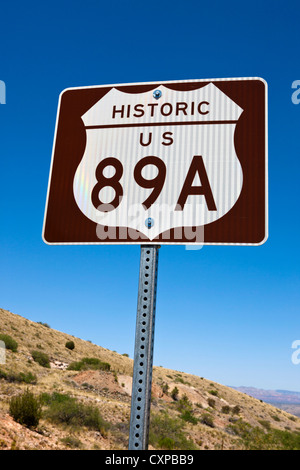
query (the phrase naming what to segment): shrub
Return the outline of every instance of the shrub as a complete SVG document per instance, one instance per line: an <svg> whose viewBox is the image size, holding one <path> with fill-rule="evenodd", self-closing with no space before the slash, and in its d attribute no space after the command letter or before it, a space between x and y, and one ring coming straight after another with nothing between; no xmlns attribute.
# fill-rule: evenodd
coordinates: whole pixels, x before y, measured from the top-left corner
<svg viewBox="0 0 300 470"><path fill-rule="evenodd" d="M212 408L216 407L215 406L215 402L216 403L214 399L213 398L209 398L208 401L208 405Z"/></svg>
<svg viewBox="0 0 300 470"><path fill-rule="evenodd" d="M70 370L80 371L83 370L91 370L89 369L96 370L100 370L109 371L111 366L110 365L110 364L106 362L102 362L100 359L96 358L83 358L82 360L78 362L74 362L70 364L69 365L67 369Z"/></svg>
<svg viewBox="0 0 300 470"><path fill-rule="evenodd" d="M31 373L32 372L24 373L21 372L17 374L12 372L8 373L5 372L0 370L0 378L4 379L8 382L12 383L16 382L20 383L35 384L37 383L37 376Z"/></svg>
<svg viewBox="0 0 300 470"><path fill-rule="evenodd" d="M270 422L266 420L258 420L258 421L261 425L262 426L267 430L270 430L271 428Z"/></svg>
<svg viewBox="0 0 300 470"><path fill-rule="evenodd" d="M210 414L206 413L205 413L201 416L200 421L201 423L213 428L214 426L213 419Z"/></svg>
<svg viewBox="0 0 300 470"><path fill-rule="evenodd" d="M151 416L150 422L149 439L149 443L153 446L157 448L165 449L170 450L176 449L185 450L196 450L196 447L193 441L187 439L182 430L182 421L177 418L171 418L166 412L162 412Z"/></svg>
<svg viewBox="0 0 300 470"><path fill-rule="evenodd" d="M14 420L25 426L30 427L35 427L38 425L41 414L41 406L39 400L35 398L33 394L27 390L23 394L15 397L11 397L9 411Z"/></svg>
<svg viewBox="0 0 300 470"><path fill-rule="evenodd" d="M46 413L46 417L51 421L55 423L62 423L74 426L85 426L93 430L100 431L104 436L109 426L102 417L97 407L91 405L87 405L77 401L76 399L68 396L65 398L61 395L51 400L50 401L49 407Z"/></svg>
<svg viewBox="0 0 300 470"><path fill-rule="evenodd" d="M20 373L16 375L15 381L20 382L22 382L28 384L35 384L37 383L37 379L36 375L32 374L31 372L25 373L20 372Z"/></svg>
<svg viewBox="0 0 300 470"><path fill-rule="evenodd" d="M175 382L176 382L180 383L185 384L185 382L182 377L176 377Z"/></svg>
<svg viewBox="0 0 300 470"><path fill-rule="evenodd" d="M172 450L175 448L176 444L174 440L168 437L160 437L162 438L158 439L158 444L161 449L168 450Z"/></svg>
<svg viewBox="0 0 300 470"><path fill-rule="evenodd" d="M179 412L181 412L180 418L185 421L189 422L193 424L195 424L199 421L193 415L193 406L191 402L188 398L186 394L184 394L180 400L178 402L177 407L176 407Z"/></svg>
<svg viewBox="0 0 300 470"><path fill-rule="evenodd" d="M230 410L230 407L227 405L226 405L222 407L222 410L221 408L222 413L227 414L229 414Z"/></svg>
<svg viewBox="0 0 300 470"><path fill-rule="evenodd" d="M185 393L179 401L177 405L178 412L179 411L192 410L192 404L190 400L189 399Z"/></svg>
<svg viewBox="0 0 300 470"><path fill-rule="evenodd" d="M237 405L233 407L232 410L231 410L233 414L239 414L241 410L239 406Z"/></svg>
<svg viewBox="0 0 300 470"><path fill-rule="evenodd" d="M279 422L280 420L280 418L276 415L271 415L271 417L274 421Z"/></svg>
<svg viewBox="0 0 300 470"><path fill-rule="evenodd" d="M264 429L252 426L250 424L239 419L234 425L231 425L226 429L240 438L240 447L247 450L300 450L300 434L297 432L292 432L275 429L268 426Z"/></svg>
<svg viewBox="0 0 300 470"><path fill-rule="evenodd" d="M61 439L61 442L67 447L75 449L77 448L79 449L83 447L83 445L81 441L77 438L71 435Z"/></svg>
<svg viewBox="0 0 300 470"><path fill-rule="evenodd" d="M178 400L179 391L177 387L173 387L175 388L171 391L171 398L176 401Z"/></svg>
<svg viewBox="0 0 300 470"><path fill-rule="evenodd" d="M82 361L83 363L90 366L95 366L93 367L97 368L100 366L101 368L105 368L106 370L110 370L110 364L102 361L100 359L96 358L90 358L86 357L82 359Z"/></svg>
<svg viewBox="0 0 300 470"><path fill-rule="evenodd" d="M67 341L65 345L66 348L70 350L74 350L75 346L75 343L72 341Z"/></svg>
<svg viewBox="0 0 300 470"><path fill-rule="evenodd" d="M73 362L68 365L67 370L80 371L83 369L83 363L81 362Z"/></svg>
<svg viewBox="0 0 300 470"><path fill-rule="evenodd" d="M49 324L42 322L36 322L39 324L47 328L51 328Z"/></svg>
<svg viewBox="0 0 300 470"><path fill-rule="evenodd" d="M210 390L209 393L214 396L218 397L219 394L217 390Z"/></svg>
<svg viewBox="0 0 300 470"><path fill-rule="evenodd" d="M4 342L5 343L5 347L13 352L17 352L18 347L18 343L10 336L5 334L0 334L0 340Z"/></svg>
<svg viewBox="0 0 300 470"><path fill-rule="evenodd" d="M50 363L48 355L40 351L32 351L31 353L33 360L43 367L48 368L50 368Z"/></svg>
<svg viewBox="0 0 300 470"><path fill-rule="evenodd" d="M50 395L51 394L45 392L41 394L40 395L39 397L41 404L49 406L50 405L53 403L64 403L70 400L72 400L72 398L70 395L66 394L62 394L58 392L54 392Z"/></svg>
<svg viewBox="0 0 300 470"><path fill-rule="evenodd" d="M180 416L180 418L184 421L190 422L192 424L197 424L198 420L193 414L192 411L189 410L184 410Z"/></svg>

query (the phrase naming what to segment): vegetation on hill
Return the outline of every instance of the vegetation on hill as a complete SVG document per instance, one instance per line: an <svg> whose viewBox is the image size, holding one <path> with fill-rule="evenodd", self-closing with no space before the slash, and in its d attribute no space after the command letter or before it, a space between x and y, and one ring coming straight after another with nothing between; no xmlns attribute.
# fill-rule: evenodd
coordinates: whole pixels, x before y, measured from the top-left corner
<svg viewBox="0 0 300 470"><path fill-rule="evenodd" d="M36 323L0 309L0 333L6 340L6 363L0 366L0 449L127 449L128 444L133 360L126 354L120 354L91 343L54 330L46 323ZM149 441L150 449L182 450L201 449L245 449L249 450L294 449L300 450L300 418L232 389L199 377L154 366Z"/></svg>

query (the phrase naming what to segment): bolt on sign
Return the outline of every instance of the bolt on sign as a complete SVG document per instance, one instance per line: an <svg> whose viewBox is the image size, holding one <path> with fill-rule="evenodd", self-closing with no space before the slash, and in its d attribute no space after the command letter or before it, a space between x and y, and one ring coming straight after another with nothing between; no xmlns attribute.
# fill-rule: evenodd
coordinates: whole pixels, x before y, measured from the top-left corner
<svg viewBox="0 0 300 470"><path fill-rule="evenodd" d="M267 205L267 84L262 78L236 78L228 79L194 80L101 86L66 89L60 94L42 238L49 244L154 244L260 245L266 241L268 228Z"/></svg>

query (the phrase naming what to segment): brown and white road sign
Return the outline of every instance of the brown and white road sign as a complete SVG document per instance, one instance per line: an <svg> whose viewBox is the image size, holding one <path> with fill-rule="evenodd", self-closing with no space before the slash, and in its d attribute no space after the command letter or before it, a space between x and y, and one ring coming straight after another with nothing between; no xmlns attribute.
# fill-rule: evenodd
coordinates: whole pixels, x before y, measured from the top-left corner
<svg viewBox="0 0 300 470"><path fill-rule="evenodd" d="M59 103L42 239L47 243L52 244L214 244L260 245L267 240L267 83L259 78L196 80L116 85L66 89L62 92Z"/></svg>

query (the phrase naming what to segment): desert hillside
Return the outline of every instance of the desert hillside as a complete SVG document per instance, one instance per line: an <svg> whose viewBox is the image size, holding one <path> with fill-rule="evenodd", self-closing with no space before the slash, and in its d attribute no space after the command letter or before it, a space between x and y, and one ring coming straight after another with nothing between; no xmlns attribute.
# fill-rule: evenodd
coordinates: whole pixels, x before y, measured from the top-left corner
<svg viewBox="0 0 300 470"><path fill-rule="evenodd" d="M36 323L0 308L0 339L6 338L5 364L0 364L0 449L107 449L120 450L127 449L129 428L131 387L133 363L132 359L94 344L55 330L45 323ZM286 412L255 398L204 378L160 367L154 367L153 378L149 449L214 449L300 449L300 419ZM14 398L26 394L31 394L39 405L39 421L30 426L13 416L11 404Z"/></svg>

